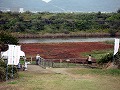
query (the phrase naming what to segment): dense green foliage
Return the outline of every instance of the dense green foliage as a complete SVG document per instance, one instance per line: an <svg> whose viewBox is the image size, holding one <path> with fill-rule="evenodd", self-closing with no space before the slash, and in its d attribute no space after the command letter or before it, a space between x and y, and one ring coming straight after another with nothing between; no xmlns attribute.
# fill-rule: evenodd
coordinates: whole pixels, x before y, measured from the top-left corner
<svg viewBox="0 0 120 90"><path fill-rule="evenodd" d="M120 51L118 51L118 53L114 56L115 64L118 65L119 69L120 67Z"/></svg>
<svg viewBox="0 0 120 90"><path fill-rule="evenodd" d="M109 53L99 59L97 62L99 63L97 64L101 64L108 63L109 61L113 61L113 53Z"/></svg>
<svg viewBox="0 0 120 90"><path fill-rule="evenodd" d="M18 43L18 39L7 32L1 31L0 32L0 51L6 51L8 48L8 44L12 44L17 45Z"/></svg>
<svg viewBox="0 0 120 90"><path fill-rule="evenodd" d="M117 54L116 53L113 57L113 53L111 53L107 54L97 61L99 63L97 64L102 64L110 62L114 62L114 64L118 66L119 69L120 67L120 51L118 51Z"/></svg>
<svg viewBox="0 0 120 90"><path fill-rule="evenodd" d="M52 33L66 33L80 31L88 32L92 32L93 29L96 32L109 32L112 36L116 35L114 34L119 31L120 27L120 13L100 13L102 12L94 13L52 13L46 12L36 13L32 13L27 11L27 12L22 13L12 12L0 12L0 30L3 30L13 32L22 32L33 33L37 32Z"/></svg>
<svg viewBox="0 0 120 90"><path fill-rule="evenodd" d="M16 38L7 32L1 31L0 32L0 54L2 50L3 51L6 51L8 48L8 44L16 44L14 45L18 44L18 42L17 38ZM7 73L6 67L7 69L7 63L5 63L5 61L1 59L1 55L0 58L0 81L4 81L6 78L6 71ZM12 75L14 75L14 79L16 77L18 77L18 75L16 67L11 68L13 67L9 66L8 67L8 74L7 72L8 76L8 79L13 78ZM13 68L13 72L12 71Z"/></svg>
<svg viewBox="0 0 120 90"><path fill-rule="evenodd" d="M17 45L18 43L18 39L7 32L1 31L0 32L0 42L4 44L13 44Z"/></svg>
<svg viewBox="0 0 120 90"><path fill-rule="evenodd" d="M7 79L10 79L14 77L14 78L18 77L17 68L16 67L8 66L8 70L7 68L7 64L1 59L0 60L0 81L5 81L6 79L6 73L7 75ZM12 73L12 71L13 71L13 72Z"/></svg>
<svg viewBox="0 0 120 90"><path fill-rule="evenodd" d="M117 65L120 70L120 51L117 52L114 56L113 58L113 50L109 49L111 50L106 50L94 51L87 53L83 53L84 56L86 56L90 54L92 55L92 58L95 58L97 63L101 66L102 64L103 66L106 65L108 63L113 62L114 60L114 64ZM110 41L106 42L106 43L111 44L113 44L113 42L108 42Z"/></svg>

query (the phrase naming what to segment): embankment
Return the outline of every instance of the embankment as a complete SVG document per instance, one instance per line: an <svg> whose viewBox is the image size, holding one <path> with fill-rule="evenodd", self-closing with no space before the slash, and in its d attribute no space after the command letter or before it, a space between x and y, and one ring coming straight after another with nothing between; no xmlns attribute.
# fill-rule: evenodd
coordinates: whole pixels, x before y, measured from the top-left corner
<svg viewBox="0 0 120 90"><path fill-rule="evenodd" d="M13 33L12 35L18 38L59 38L72 37L108 37L112 36L108 33L74 33L66 34L62 33L52 34L32 34L24 33L26 34L18 33ZM120 36L120 33L117 33L116 36Z"/></svg>

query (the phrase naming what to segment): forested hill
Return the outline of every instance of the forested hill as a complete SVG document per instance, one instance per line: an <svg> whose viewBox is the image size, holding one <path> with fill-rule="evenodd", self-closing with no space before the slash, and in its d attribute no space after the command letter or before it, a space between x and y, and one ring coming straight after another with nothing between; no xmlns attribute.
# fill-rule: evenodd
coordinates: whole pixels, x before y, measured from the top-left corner
<svg viewBox="0 0 120 90"><path fill-rule="evenodd" d="M44 33L63 33L67 34L73 32L105 32L110 33L114 35L115 33L120 31L120 10L119 10L115 13L100 13L102 12L94 13L51 13L47 12L37 13L26 12L22 13L12 12L0 12L0 30L8 31L12 32L37 33L35 32Z"/></svg>

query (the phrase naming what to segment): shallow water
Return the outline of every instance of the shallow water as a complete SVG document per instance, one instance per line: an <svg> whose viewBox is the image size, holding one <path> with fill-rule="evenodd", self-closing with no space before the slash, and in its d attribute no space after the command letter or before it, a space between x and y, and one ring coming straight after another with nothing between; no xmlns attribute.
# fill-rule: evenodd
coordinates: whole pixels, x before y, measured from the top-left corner
<svg viewBox="0 0 120 90"><path fill-rule="evenodd" d="M110 41L114 41L115 38L82 38L78 37L80 38L35 38L23 39L19 39L19 43L56 43L69 42L97 42Z"/></svg>

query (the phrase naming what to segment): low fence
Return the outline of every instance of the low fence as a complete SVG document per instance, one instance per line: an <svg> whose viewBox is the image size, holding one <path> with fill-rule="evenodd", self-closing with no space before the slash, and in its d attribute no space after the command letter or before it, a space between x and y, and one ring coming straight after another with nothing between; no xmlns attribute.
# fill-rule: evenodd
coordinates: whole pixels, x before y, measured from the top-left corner
<svg viewBox="0 0 120 90"><path fill-rule="evenodd" d="M83 65L87 65L88 63L86 58L76 58L62 59L45 59L41 58L38 63L41 67L46 68L46 67L59 68L64 68L71 67L75 67L78 66L76 67ZM96 63L96 59L92 59L92 63Z"/></svg>

